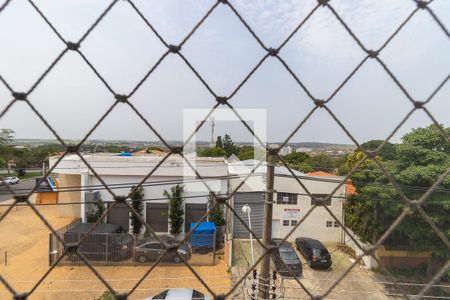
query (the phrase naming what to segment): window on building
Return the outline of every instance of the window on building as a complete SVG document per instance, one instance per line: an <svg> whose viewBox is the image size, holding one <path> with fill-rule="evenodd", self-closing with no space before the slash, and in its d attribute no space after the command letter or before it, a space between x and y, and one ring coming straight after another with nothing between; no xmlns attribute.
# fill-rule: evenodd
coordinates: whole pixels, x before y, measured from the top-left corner
<svg viewBox="0 0 450 300"><path fill-rule="evenodd" d="M312 196L313 196L311 199L311 205L315 205L316 202L314 198L313 198L314 197L317 198L325 198L330 194L312 194ZM326 202L327 207L328 206L331 206L331 198L329 198Z"/></svg>
<svg viewBox="0 0 450 300"><path fill-rule="evenodd" d="M281 192L277 193L277 204L296 205L297 203L297 194L291 193L279 193Z"/></svg>
<svg viewBox="0 0 450 300"><path fill-rule="evenodd" d="M334 227L339 227L339 223L336 221L334 221Z"/></svg>
<svg viewBox="0 0 450 300"><path fill-rule="evenodd" d="M283 220L283 226L289 226L289 220Z"/></svg>
<svg viewBox="0 0 450 300"><path fill-rule="evenodd" d="M332 221L326 221L326 227L332 227L333 223Z"/></svg>
<svg viewBox="0 0 450 300"><path fill-rule="evenodd" d="M293 226L297 225L298 221L296 220L291 220L291 226Z"/></svg>

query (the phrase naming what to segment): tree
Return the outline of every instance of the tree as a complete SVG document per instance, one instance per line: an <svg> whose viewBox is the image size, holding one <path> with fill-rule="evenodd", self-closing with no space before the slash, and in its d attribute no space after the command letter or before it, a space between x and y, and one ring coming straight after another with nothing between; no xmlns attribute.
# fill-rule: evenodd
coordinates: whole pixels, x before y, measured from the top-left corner
<svg viewBox="0 0 450 300"><path fill-rule="evenodd" d="M293 152L283 157L288 164L296 165L300 164L309 160L310 158L311 157L307 154L302 152Z"/></svg>
<svg viewBox="0 0 450 300"><path fill-rule="evenodd" d="M216 142L216 146L214 147L218 148L222 148L223 150L223 144L221 136L217 136Z"/></svg>
<svg viewBox="0 0 450 300"><path fill-rule="evenodd" d="M177 185L171 188L171 192L164 190L163 195L169 199L169 214L170 232L173 236L181 233L184 219L183 198L182 199L183 186Z"/></svg>
<svg viewBox="0 0 450 300"><path fill-rule="evenodd" d="M0 145L4 145L9 144L11 143L15 136L15 131L11 129L7 129L3 128L0 131Z"/></svg>
<svg viewBox="0 0 450 300"><path fill-rule="evenodd" d="M144 192L143 188L141 186L137 187L137 189L134 185L131 189L132 191L130 197L131 201L131 205L134 209L142 218L143 214L144 203L143 205ZM132 231L134 235L135 235L139 234L143 225L136 215L130 211L130 215Z"/></svg>
<svg viewBox="0 0 450 300"><path fill-rule="evenodd" d="M324 153L322 153L315 155L310 157L310 158L307 162L309 166L311 166L314 170L319 171L330 172L334 172L344 165L346 161L346 157L333 157L329 155Z"/></svg>
<svg viewBox="0 0 450 300"><path fill-rule="evenodd" d="M200 157L224 157L226 154L225 150L221 148L214 147L212 148L205 148L199 149L198 153L196 154Z"/></svg>
<svg viewBox="0 0 450 300"><path fill-rule="evenodd" d="M345 166L349 173L355 166L359 165L358 166L358 170L362 170L366 168L370 165L374 164L373 160L367 158L364 162L360 163L366 156L366 155L363 151L356 149L358 150L353 151L346 159ZM379 160L381 160L380 156L375 157Z"/></svg>
<svg viewBox="0 0 450 300"><path fill-rule="evenodd" d="M99 199L94 205L93 209L87 213L87 222L90 223L96 223L102 216L106 209L105 204L102 199Z"/></svg>
<svg viewBox="0 0 450 300"><path fill-rule="evenodd" d="M208 198L208 209L212 211L210 212L209 216L210 221L215 223L216 226L221 226L225 225L224 212L223 204L219 204L215 206L216 202L216 201L214 197L210 192L210 194Z"/></svg>
<svg viewBox="0 0 450 300"><path fill-rule="evenodd" d="M385 167L408 198L414 200L419 199L437 180L450 166L450 150L447 140L441 136L436 124L427 127L415 129L402 137L402 144L396 145L396 159L382 162ZM369 163L355 173L351 178L356 188L356 194L349 199L346 205L346 224L356 232L363 241L371 241L379 239L389 226L407 206L401 198L398 191L392 186L380 168L375 163ZM385 242L386 245L394 245L405 244L418 251L431 251L434 259L443 260L450 258L450 254L447 248L430 226L417 211L413 209L395 229ZM450 238L450 205L448 191L444 190L450 188L450 176L447 176L438 187L421 206L447 238ZM445 128L445 132L450 132L450 128Z"/></svg>
<svg viewBox="0 0 450 300"><path fill-rule="evenodd" d="M395 145L391 143L387 142L380 150L379 152L379 156L384 160L394 160L396 157L396 152ZM369 150L373 151L377 149L383 142L383 140L371 140L361 144L361 148L365 150Z"/></svg>
<svg viewBox="0 0 450 300"><path fill-rule="evenodd" d="M231 135L225 134L223 141L223 150L225 150L226 157L228 157L232 155L233 154L238 155L239 153L239 148L235 146L230 136Z"/></svg>

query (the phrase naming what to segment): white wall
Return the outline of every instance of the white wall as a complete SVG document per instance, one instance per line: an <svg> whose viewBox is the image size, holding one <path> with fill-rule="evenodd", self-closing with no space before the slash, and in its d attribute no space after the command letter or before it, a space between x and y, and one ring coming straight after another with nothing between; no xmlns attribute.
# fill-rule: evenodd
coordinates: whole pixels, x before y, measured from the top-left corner
<svg viewBox="0 0 450 300"><path fill-rule="evenodd" d="M289 226L283 226L283 220L301 220L312 207L311 202L311 198L299 183L294 178L288 177L275 177L274 187L276 192L298 193L297 205L279 204L274 204L273 211L273 219L280 219L280 235L283 237L288 234L293 227L289 221ZM319 206L313 210L288 239L293 240L297 237L304 236L318 239L323 242L340 242L341 238L341 227L334 227L336 221L324 207ZM333 182L329 182L301 179L302 182L311 194L331 194L338 184ZM331 205L326 207L342 222L342 209L343 199L337 198L332 198ZM299 210L298 218L289 218L284 210L293 208ZM332 195L338 197L345 197L345 186L342 186ZM332 227L326 227L326 221L332 221ZM275 192L274 201L278 198Z"/></svg>
<svg viewBox="0 0 450 300"><path fill-rule="evenodd" d="M143 186L144 190L144 202L148 199L160 199L158 200L151 200L151 203L167 203L168 201L163 194L164 190L170 191L170 188L176 185L176 183L161 184L157 182L174 181L178 182L185 187L183 194L184 199L184 203L195 203L206 204L208 200L208 191L202 183L197 181L182 183L183 177L152 177L145 182L148 183L159 184L152 186ZM141 176L123 176L104 175L100 177L112 190L117 195L127 195L130 191L130 187L114 188L113 184L129 184L138 183L144 178ZM206 182L213 191L223 193L227 193L227 184L226 180L209 180ZM100 187L95 190L99 190L101 199L106 202L113 201L113 197L105 188ZM89 179L89 185L100 185L102 184L98 178L90 174ZM144 209L144 220L146 217L146 209ZM193 196L196 198L188 198Z"/></svg>
<svg viewBox="0 0 450 300"><path fill-rule="evenodd" d="M204 196L197 198L189 198L185 199L185 203L205 203L207 200L208 191L204 185L200 182L189 182L188 178L185 184L182 177L152 177L147 180L145 184L157 184L150 186L143 186L144 190L144 199L165 198L163 194L164 190L170 191L170 188L178 184L185 186L183 194L184 197L198 196ZM114 175L104 175L100 177L112 190L117 195L127 195L130 191L130 187L115 188L112 184L128 184L138 183L143 180L143 176L128 176L122 175L118 176ZM226 193L227 185L225 180L208 180L207 183L210 188L215 192ZM113 201L113 197L105 188L99 187L100 194L103 201ZM90 175L89 178L89 185L100 185L102 184L97 177ZM152 202L161 203L167 202L167 199L162 199L158 200L152 200ZM164 183L164 181L175 181L172 183Z"/></svg>

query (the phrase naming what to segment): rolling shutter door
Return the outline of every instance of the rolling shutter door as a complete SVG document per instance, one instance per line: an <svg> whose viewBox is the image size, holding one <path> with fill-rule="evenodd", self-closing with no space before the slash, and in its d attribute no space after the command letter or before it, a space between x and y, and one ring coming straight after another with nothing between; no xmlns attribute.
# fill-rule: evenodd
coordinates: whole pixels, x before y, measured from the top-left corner
<svg viewBox="0 0 450 300"><path fill-rule="evenodd" d="M168 203L146 203L146 221L151 227L151 228L157 232L163 232L168 233Z"/></svg>
<svg viewBox="0 0 450 300"><path fill-rule="evenodd" d="M128 208L125 204L121 203L117 203L111 210L108 214L107 219L107 223L116 224L121 225L124 230L127 231L129 230L129 212ZM108 207L109 207L113 204L112 203L108 203Z"/></svg>
<svg viewBox="0 0 450 300"><path fill-rule="evenodd" d="M198 222L207 211L207 205L205 204L194 204L186 203L185 206L185 233L189 232L190 226L190 224L194 222ZM206 217L203 221L207 221Z"/></svg>
<svg viewBox="0 0 450 300"><path fill-rule="evenodd" d="M264 198L264 193L260 192L248 192L244 193L236 193L234 196L234 209L237 215L239 215L248 227L248 214L243 212L242 211L242 207L246 204L250 205L251 211L250 215L252 226L252 230L258 238L262 238L263 226ZM249 239L250 233L242 223L237 217L233 215L233 238L242 238Z"/></svg>

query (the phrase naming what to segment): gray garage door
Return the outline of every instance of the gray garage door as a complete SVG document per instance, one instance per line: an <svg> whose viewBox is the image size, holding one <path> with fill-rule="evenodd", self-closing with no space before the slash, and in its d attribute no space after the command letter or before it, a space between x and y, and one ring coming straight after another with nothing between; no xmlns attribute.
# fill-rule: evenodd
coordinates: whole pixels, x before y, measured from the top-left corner
<svg viewBox="0 0 450 300"><path fill-rule="evenodd" d="M128 231L129 229L129 212L128 208L125 204L117 203L111 210L108 214L107 221L109 223L111 223L121 225L124 230ZM113 204L112 203L108 203L108 207Z"/></svg>
<svg viewBox="0 0 450 300"><path fill-rule="evenodd" d="M191 222L198 222L207 211L207 205L205 204L190 204L186 203L185 206L185 233L189 232ZM206 219L202 221L207 221Z"/></svg>
<svg viewBox="0 0 450 300"><path fill-rule="evenodd" d="M252 192L250 193L236 193L234 197L234 209L238 215L242 218L246 225L248 226L248 214L242 212L242 207L246 204L250 205L251 211L250 215L251 219L252 230L258 238L262 238L263 224L264 198L264 193L260 192ZM244 226L240 220L233 214L233 238L244 238L248 239L250 233Z"/></svg>
<svg viewBox="0 0 450 300"><path fill-rule="evenodd" d="M146 206L146 222L157 232L168 232L168 204L166 203L147 203Z"/></svg>

